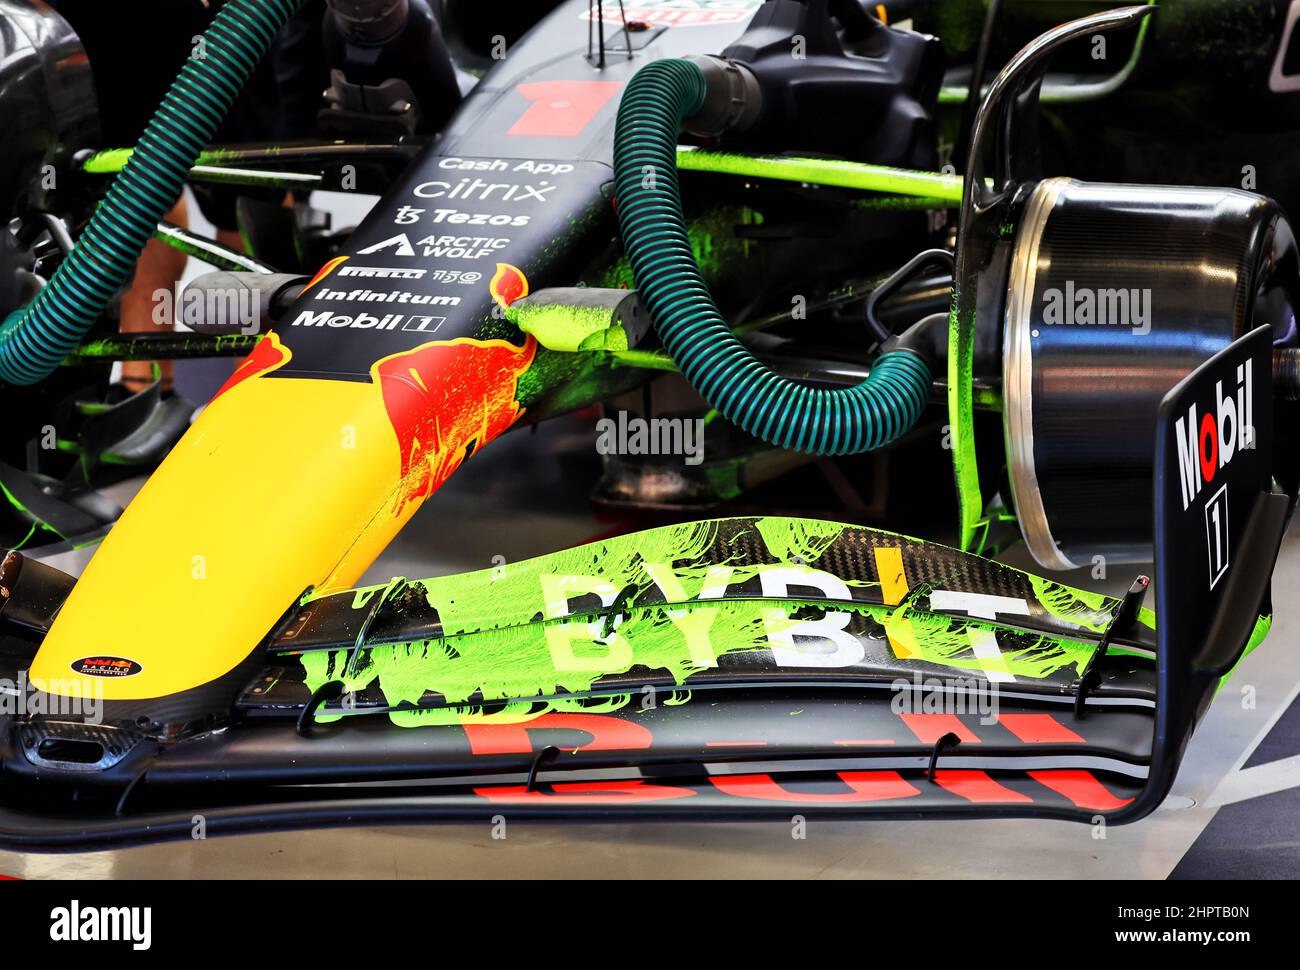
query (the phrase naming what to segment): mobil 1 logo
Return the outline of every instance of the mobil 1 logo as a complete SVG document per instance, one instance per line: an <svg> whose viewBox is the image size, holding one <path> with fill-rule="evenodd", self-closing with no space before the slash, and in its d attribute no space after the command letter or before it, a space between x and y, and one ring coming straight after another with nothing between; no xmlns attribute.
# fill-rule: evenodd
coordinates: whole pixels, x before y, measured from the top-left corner
<svg viewBox="0 0 1300 970"><path fill-rule="evenodd" d="M1271 485L1272 409L1272 341L1270 328L1263 327L1241 338L1204 363L1169 393L1161 406L1158 420L1156 493L1157 555L1172 570L1196 570L1201 576L1199 600L1180 605L1182 616L1211 609L1216 599L1203 594L1220 590L1235 561L1248 551L1239 549L1239 541L1259 494Z"/></svg>

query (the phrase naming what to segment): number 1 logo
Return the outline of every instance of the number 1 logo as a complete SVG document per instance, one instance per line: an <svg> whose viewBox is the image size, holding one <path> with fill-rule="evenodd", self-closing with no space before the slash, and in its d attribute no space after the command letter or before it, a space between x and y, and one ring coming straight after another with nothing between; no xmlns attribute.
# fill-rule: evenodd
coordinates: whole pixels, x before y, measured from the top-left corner
<svg viewBox="0 0 1300 970"><path fill-rule="evenodd" d="M580 135L623 86L622 82L606 81L552 80L517 85L515 90L529 102L528 108L506 133L510 136L571 138Z"/></svg>
<svg viewBox="0 0 1300 970"><path fill-rule="evenodd" d="M1210 578L1210 589L1214 588L1226 572L1229 565L1229 543L1227 486L1226 482L1208 502L1205 509Z"/></svg>

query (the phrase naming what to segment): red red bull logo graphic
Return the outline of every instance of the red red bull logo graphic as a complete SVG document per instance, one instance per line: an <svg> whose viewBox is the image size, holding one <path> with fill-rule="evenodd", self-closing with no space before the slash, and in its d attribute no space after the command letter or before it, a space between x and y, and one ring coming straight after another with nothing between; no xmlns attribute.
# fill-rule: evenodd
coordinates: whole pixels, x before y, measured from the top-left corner
<svg viewBox="0 0 1300 970"><path fill-rule="evenodd" d="M530 289L528 280L522 271L513 265L505 263L496 263L496 270L489 284L489 290L494 302L503 309L529 294Z"/></svg>
<svg viewBox="0 0 1300 970"><path fill-rule="evenodd" d="M248 357L244 359L214 397L215 401L235 386L250 378L278 369L290 360L292 356L291 351L281 343L277 335L269 332L257 344Z"/></svg>
<svg viewBox="0 0 1300 970"><path fill-rule="evenodd" d="M333 259L326 263L321 269L309 282L302 290L300 296L310 291L315 287L341 265L349 260L350 256L341 256Z"/></svg>
<svg viewBox="0 0 1300 970"><path fill-rule="evenodd" d="M372 368L372 377L381 390L385 407L397 436L401 460L401 482L393 513L399 516L408 503L422 501L439 488L469 455L509 428L524 413L517 401L517 380L531 367L537 347L531 336L522 347L503 340L483 341L467 338L432 343L379 360Z"/></svg>

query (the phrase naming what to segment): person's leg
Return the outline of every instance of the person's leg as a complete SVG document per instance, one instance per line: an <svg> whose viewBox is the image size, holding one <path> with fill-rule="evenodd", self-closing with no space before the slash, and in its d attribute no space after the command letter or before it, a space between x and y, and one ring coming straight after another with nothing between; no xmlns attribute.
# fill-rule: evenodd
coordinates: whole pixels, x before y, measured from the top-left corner
<svg viewBox="0 0 1300 970"><path fill-rule="evenodd" d="M224 245L239 252L247 252L242 234L237 230L231 229L217 228L217 240Z"/></svg>
<svg viewBox="0 0 1300 970"><path fill-rule="evenodd" d="M138 262L134 281L122 300L120 330L124 333L147 333L173 329L175 321L171 312L161 313L173 307L170 301L161 309L156 295L160 289L174 295L188 259L185 254L155 239L149 241ZM123 362L122 379L128 391L139 392L152 382L152 361ZM188 226L187 204L183 195L175 207L164 219L181 226ZM173 378L172 362L164 361L160 363L164 391L171 390ZM160 324L156 317L165 321Z"/></svg>

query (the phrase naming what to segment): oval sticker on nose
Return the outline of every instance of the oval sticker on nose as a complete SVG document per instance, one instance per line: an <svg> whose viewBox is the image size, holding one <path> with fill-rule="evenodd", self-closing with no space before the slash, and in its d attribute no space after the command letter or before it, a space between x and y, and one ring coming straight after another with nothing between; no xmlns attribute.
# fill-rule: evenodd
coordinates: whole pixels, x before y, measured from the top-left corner
<svg viewBox="0 0 1300 970"><path fill-rule="evenodd" d="M87 676L110 678L120 678L134 676L143 670L142 665L134 661L124 658L109 656L91 656L74 661L69 667L76 673Z"/></svg>

